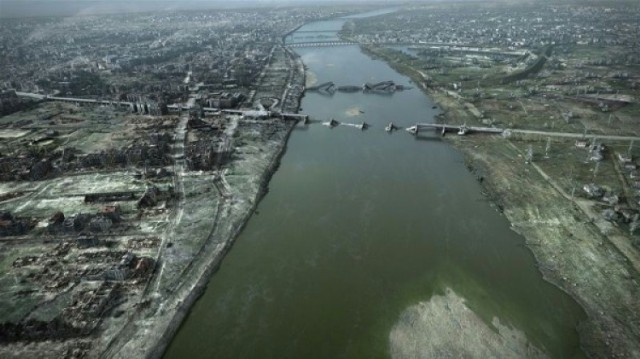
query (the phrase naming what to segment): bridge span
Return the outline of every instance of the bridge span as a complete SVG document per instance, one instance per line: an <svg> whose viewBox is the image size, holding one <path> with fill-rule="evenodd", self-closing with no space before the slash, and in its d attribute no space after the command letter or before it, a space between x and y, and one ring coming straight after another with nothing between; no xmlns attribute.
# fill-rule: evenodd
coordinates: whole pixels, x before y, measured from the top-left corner
<svg viewBox="0 0 640 359"><path fill-rule="evenodd" d="M360 44L356 42L340 41L327 41L323 42L319 41L317 42L301 42L285 44L286 47L293 48L316 47L325 47L346 46L356 45Z"/></svg>
<svg viewBox="0 0 640 359"><path fill-rule="evenodd" d="M577 139L596 138L600 140L615 141L640 141L640 136L635 135L610 135L604 134L582 133L561 132L534 130L490 127L479 127L463 125L437 124L435 123L417 123L416 125L406 128L407 131L415 135L424 130L435 130L443 135L448 132L456 132L460 135L475 133L502 134L508 137L515 134L545 137L551 137L573 139Z"/></svg>
<svg viewBox="0 0 640 359"><path fill-rule="evenodd" d="M437 123L417 123L416 125L406 128L406 132L407 131L415 135L422 131L427 130L434 130L441 133L444 136L448 132L456 132L460 135L464 135L470 133L483 133L500 134L504 132L504 129L499 128L487 127L479 127L463 125L435 124Z"/></svg>
<svg viewBox="0 0 640 359"><path fill-rule="evenodd" d="M121 101L104 100L80 98L62 97L38 94L34 93L16 92L17 96L35 99L45 101L54 101L80 104L109 105L116 107L120 106L129 109L142 108L147 103L140 103ZM210 107L203 107L202 111L206 113L227 113L238 114L247 117L258 117L262 118L273 117L277 117L308 121L308 115L295 113L291 113L272 111L248 110L226 110ZM182 103L167 105L169 111L176 112L185 110L189 110L193 108L193 103L188 102L183 104Z"/></svg>

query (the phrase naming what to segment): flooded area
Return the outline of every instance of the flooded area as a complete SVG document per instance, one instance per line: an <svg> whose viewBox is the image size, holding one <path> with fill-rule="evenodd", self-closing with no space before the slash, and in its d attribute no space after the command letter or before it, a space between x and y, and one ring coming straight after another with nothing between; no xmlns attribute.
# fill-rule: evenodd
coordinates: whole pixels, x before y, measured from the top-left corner
<svg viewBox="0 0 640 359"><path fill-rule="evenodd" d="M414 137L402 130L390 133L383 131L389 122L404 128L419 122L433 122L438 112L433 103L408 80L381 61L369 59L357 46L296 48L309 70L308 81L318 83L332 81L339 85L359 85L389 80L414 89L385 94L360 92L325 94L308 91L300 107L312 120L308 125L298 124L288 142L287 151L269 185L269 191L179 331L164 357L269 358L413 357L414 353L432 353L422 355L520 356L581 357L576 327L585 314L567 294L543 280L523 239L510 229L510 223L484 198L481 187L465 166L462 156L433 132ZM305 25L287 39L296 42L335 40L344 20L332 20ZM332 118L343 123L369 123L366 131L350 126L327 127L320 124ZM456 348L450 337L459 331L465 345Z"/></svg>

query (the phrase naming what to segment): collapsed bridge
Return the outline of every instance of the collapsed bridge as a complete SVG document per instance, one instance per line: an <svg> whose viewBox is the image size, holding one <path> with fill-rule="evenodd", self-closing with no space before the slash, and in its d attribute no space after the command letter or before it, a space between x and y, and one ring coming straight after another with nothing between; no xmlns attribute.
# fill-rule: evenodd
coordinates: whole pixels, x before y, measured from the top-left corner
<svg viewBox="0 0 640 359"><path fill-rule="evenodd" d="M391 93L398 91L408 90L412 87L394 83L393 81L383 81L376 83L366 83L362 85L349 85L337 86L334 82L331 81L308 87L304 90L309 91L316 91L316 92L332 94L336 92L353 92L374 93Z"/></svg>

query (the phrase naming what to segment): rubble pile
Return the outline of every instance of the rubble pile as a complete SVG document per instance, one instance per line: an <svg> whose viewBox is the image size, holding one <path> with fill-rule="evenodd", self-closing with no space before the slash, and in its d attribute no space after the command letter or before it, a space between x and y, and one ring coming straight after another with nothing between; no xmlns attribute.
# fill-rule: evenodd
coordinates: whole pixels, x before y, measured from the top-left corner
<svg viewBox="0 0 640 359"><path fill-rule="evenodd" d="M214 170L217 166L223 164L216 161L220 158L226 157L224 153L218 153L218 147L209 140L199 140L188 144L185 152L186 154L186 160L189 170L205 170L203 171Z"/></svg>
<svg viewBox="0 0 640 359"><path fill-rule="evenodd" d="M227 157L227 150L224 145L227 143L223 138L223 131L225 124L223 120L213 121L205 120L195 114L190 116L187 126L190 131L185 146L185 157L187 166L189 170L201 170L206 171L211 170L215 170L218 166L222 165Z"/></svg>
<svg viewBox="0 0 640 359"><path fill-rule="evenodd" d="M605 220L618 224L622 224L629 225L629 231L633 234L640 233L640 213L632 204L628 203L627 199L622 195L610 191L606 191L604 188L593 183L583 185L583 190L587 198L597 201L599 205L603 207L600 213Z"/></svg>
<svg viewBox="0 0 640 359"><path fill-rule="evenodd" d="M0 157L0 181L22 181L26 180L35 181L46 179L64 172L71 172L89 169L102 169L118 167L136 166L145 167L160 167L173 164L173 160L170 154L174 137L169 132L154 132L148 135L146 141L139 140L123 148L113 148L94 153L82 154L74 148L64 148L48 153L44 150L34 149L16 154L11 154Z"/></svg>
<svg viewBox="0 0 640 359"><path fill-rule="evenodd" d="M50 160L33 154L21 154L17 156L4 156L0 157L0 181L40 180L45 178L52 172L53 168Z"/></svg>
<svg viewBox="0 0 640 359"><path fill-rule="evenodd" d="M122 149L111 149L97 153L92 153L81 156L74 162L64 163L63 168L66 170L78 170L90 168L95 169L132 166L164 166L172 164L172 159L169 154L170 146L166 143L161 146L145 144L133 144Z"/></svg>
<svg viewBox="0 0 640 359"><path fill-rule="evenodd" d="M121 285L117 283L102 282L96 290L83 291L76 294L73 305L67 308L63 311L67 319L73 322L80 327L86 327L89 320L99 317L109 306L109 305L117 295Z"/></svg>
<svg viewBox="0 0 640 359"><path fill-rule="evenodd" d="M30 319L15 323L8 322L0 323L0 343L7 343L20 341L52 339L66 339L80 336L83 331L79 328L75 327L60 317L56 317L53 321L43 321Z"/></svg>
<svg viewBox="0 0 640 359"><path fill-rule="evenodd" d="M134 176L138 179L160 179L173 176L173 172L168 170L163 167L156 169L154 169L146 168L144 172L137 172Z"/></svg>
<svg viewBox="0 0 640 359"><path fill-rule="evenodd" d="M153 207L157 205L158 203L172 199L175 197L175 193L173 187L169 186L167 190L162 190L155 186L148 186L144 193L137 203L138 208L144 208Z"/></svg>
<svg viewBox="0 0 640 359"><path fill-rule="evenodd" d="M106 233L110 231L112 227L117 226L121 221L120 208L117 206L107 206L102 210L94 214L84 213L78 213L67 217L61 212L55 213L49 220L47 227L47 231L51 234L64 234L83 233L87 232L92 233Z"/></svg>
<svg viewBox="0 0 640 359"><path fill-rule="evenodd" d="M13 263L14 268L29 271L30 277L42 289L53 295L69 290L73 293L72 300L62 309L61 314L50 321L39 321L28 317L16 323L0 323L0 342L25 340L60 339L87 335L93 331L104 314L123 300L121 295L126 286L135 286L147 282L155 267L155 259L137 255L129 251L117 250L86 250L102 243L97 237L89 235L78 235L75 239L63 240L49 252L41 255L19 257ZM72 258L73 265L68 265Z"/></svg>
<svg viewBox="0 0 640 359"><path fill-rule="evenodd" d="M133 238L128 241L127 248L132 249L149 248L153 248L157 247L160 243L161 242L159 238L155 237L152 237L148 238Z"/></svg>
<svg viewBox="0 0 640 359"><path fill-rule="evenodd" d="M206 99L206 104L210 107L222 109L234 108L246 98L246 96L239 92L232 93L226 92L220 93L213 93L210 98Z"/></svg>
<svg viewBox="0 0 640 359"><path fill-rule="evenodd" d="M29 231L35 226L36 222L32 219L16 217L7 211L0 211L0 237L21 235L25 234Z"/></svg>
<svg viewBox="0 0 640 359"><path fill-rule="evenodd" d="M213 124L203 120L197 116L190 116L189 120L187 123L187 128L191 130L197 130L201 132L216 131L219 136L223 124L217 123L213 123Z"/></svg>

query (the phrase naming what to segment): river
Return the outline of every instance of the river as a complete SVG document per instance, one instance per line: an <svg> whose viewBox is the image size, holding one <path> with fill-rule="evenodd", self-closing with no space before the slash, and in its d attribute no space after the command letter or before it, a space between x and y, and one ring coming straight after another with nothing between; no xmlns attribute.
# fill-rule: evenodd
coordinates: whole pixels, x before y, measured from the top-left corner
<svg viewBox="0 0 640 359"><path fill-rule="evenodd" d="M217 272L213 276L206 291L193 308L166 352L165 358L366 358L390 356L390 333L406 309L452 289L488 327L494 319L525 334L528 341L553 357L582 357L575 326L585 317L580 307L562 291L543 280L522 237L512 231L507 220L483 197L481 187L465 167L462 156L434 133L415 138L403 130L388 134L382 129L391 121L402 127L421 122L432 122L438 111L424 94L416 88L391 95L340 93L330 96L309 92L302 101L303 112L322 122L332 117L340 121L358 123L364 120L372 126L364 131L348 126L328 127L315 123L296 126L281 164L269 184L269 191ZM297 49L311 74L319 83L330 81L345 85L391 80L411 87L411 83L384 63L365 56L357 46ZM327 30L325 39L333 40L344 19L307 24L299 30ZM288 41L309 41L303 33L294 33Z"/></svg>

